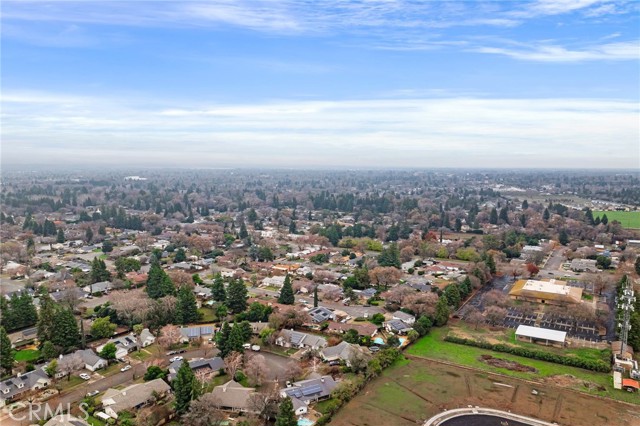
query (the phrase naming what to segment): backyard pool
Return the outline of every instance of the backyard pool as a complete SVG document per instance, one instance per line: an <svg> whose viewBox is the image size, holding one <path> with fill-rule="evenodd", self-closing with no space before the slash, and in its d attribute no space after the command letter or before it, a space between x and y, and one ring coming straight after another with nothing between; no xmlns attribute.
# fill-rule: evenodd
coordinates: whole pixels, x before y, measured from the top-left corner
<svg viewBox="0 0 640 426"><path fill-rule="evenodd" d="M297 421L298 426L311 426L315 423L311 420L306 418L302 418Z"/></svg>
<svg viewBox="0 0 640 426"><path fill-rule="evenodd" d="M384 344L384 340L380 337L377 337L373 339L373 343L378 345L382 345Z"/></svg>

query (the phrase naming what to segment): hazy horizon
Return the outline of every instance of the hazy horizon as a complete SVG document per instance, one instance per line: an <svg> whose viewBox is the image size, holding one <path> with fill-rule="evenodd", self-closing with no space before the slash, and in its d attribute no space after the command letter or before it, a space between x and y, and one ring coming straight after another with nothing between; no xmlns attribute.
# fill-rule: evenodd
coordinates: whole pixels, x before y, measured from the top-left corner
<svg viewBox="0 0 640 426"><path fill-rule="evenodd" d="M233 2L81 2L5 1L2 6L2 167L58 166L339 169L438 168L563 169L635 169L640 167L640 39L637 28L640 6L637 2L594 0L499 2L324 2L315 5L296 1L266 2L252 0Z"/></svg>

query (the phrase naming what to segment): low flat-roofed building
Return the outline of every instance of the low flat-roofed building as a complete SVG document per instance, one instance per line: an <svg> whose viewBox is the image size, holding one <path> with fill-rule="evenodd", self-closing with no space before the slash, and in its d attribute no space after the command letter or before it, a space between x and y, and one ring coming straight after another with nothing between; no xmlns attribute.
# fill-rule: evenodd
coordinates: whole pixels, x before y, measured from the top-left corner
<svg viewBox="0 0 640 426"><path fill-rule="evenodd" d="M567 332L543 328L527 326L525 325L519 325L515 333L517 339L533 343L539 343L548 346L557 346L561 347L565 345L566 337Z"/></svg>
<svg viewBox="0 0 640 426"><path fill-rule="evenodd" d="M598 270L597 265L597 261L592 259L573 259L571 263L571 270L575 272L597 272Z"/></svg>
<svg viewBox="0 0 640 426"><path fill-rule="evenodd" d="M509 295L512 299L544 304L561 305L581 303L582 295L582 288L569 286L563 282L554 280L546 281L530 280L518 280L510 290Z"/></svg>

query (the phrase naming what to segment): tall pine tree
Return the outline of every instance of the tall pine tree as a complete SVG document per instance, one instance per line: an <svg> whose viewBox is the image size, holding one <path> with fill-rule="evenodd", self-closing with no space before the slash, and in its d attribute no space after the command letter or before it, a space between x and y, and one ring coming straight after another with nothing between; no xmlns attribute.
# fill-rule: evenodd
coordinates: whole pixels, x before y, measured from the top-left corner
<svg viewBox="0 0 640 426"><path fill-rule="evenodd" d="M282 287L280 293L278 300L278 303L288 305L293 305L295 302L295 298L290 277L287 273Z"/></svg>
<svg viewBox="0 0 640 426"><path fill-rule="evenodd" d="M176 311L176 322L180 324L189 324L198 320L199 316L196 299L194 293L187 285L182 285L178 291Z"/></svg>
<svg viewBox="0 0 640 426"><path fill-rule="evenodd" d="M233 313L236 314L243 312L247 309L247 289L242 279L238 279L236 280L232 280L228 287L227 298L226 304Z"/></svg>
<svg viewBox="0 0 640 426"><path fill-rule="evenodd" d="M441 295L436 305L435 320L435 326L441 326L445 325L448 321L449 315L449 310L447 297L445 295Z"/></svg>
<svg viewBox="0 0 640 426"><path fill-rule="evenodd" d="M175 295L175 287L169 276L166 273L161 267L159 262L155 256L153 256L147 280L146 291L150 298L157 299L169 295Z"/></svg>
<svg viewBox="0 0 640 426"><path fill-rule="evenodd" d="M53 300L48 293L45 293L40 296L40 305L39 320L37 326L37 334L41 347L47 341L52 342L54 331L54 322L56 314L56 307Z"/></svg>
<svg viewBox="0 0 640 426"><path fill-rule="evenodd" d="M291 398L287 397L280 404L278 413L276 419L275 426L297 426L298 422L294 411L293 404Z"/></svg>
<svg viewBox="0 0 640 426"><path fill-rule="evenodd" d="M222 276L219 272L215 277L212 288L212 295L213 299L219 302L225 302L227 297L226 292L224 285L224 281Z"/></svg>
<svg viewBox="0 0 640 426"><path fill-rule="evenodd" d="M3 374L1 375L11 375L13 367L14 361L14 352L9 338L4 327L0 326L0 367L2 368Z"/></svg>
<svg viewBox="0 0 640 426"><path fill-rule="evenodd" d="M56 347L60 348L61 352L65 353L73 349L80 347L80 335L77 323L72 311L69 309L58 309L54 317L53 328L53 335L51 341Z"/></svg>
<svg viewBox="0 0 640 426"><path fill-rule="evenodd" d="M184 360L178 370L175 378L172 382L174 392L176 413L180 415L186 413L189 408L190 402L198 397L198 381L186 360Z"/></svg>
<svg viewBox="0 0 640 426"><path fill-rule="evenodd" d="M231 332L231 328L228 322L225 321L221 327L220 331L216 334L215 338L216 342L216 346L220 352L220 357L225 358L229 352L228 348L228 344Z"/></svg>

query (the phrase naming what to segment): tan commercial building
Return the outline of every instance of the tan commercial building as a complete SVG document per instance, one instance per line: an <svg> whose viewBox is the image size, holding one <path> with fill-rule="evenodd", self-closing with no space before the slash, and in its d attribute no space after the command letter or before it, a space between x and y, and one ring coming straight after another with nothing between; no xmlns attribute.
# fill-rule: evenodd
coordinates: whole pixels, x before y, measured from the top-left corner
<svg viewBox="0 0 640 426"><path fill-rule="evenodd" d="M520 280L515 283L508 295L513 299L526 301L535 303L557 305L564 305L581 303L583 289L576 287L572 287L561 281L552 280L548 281L528 280Z"/></svg>

